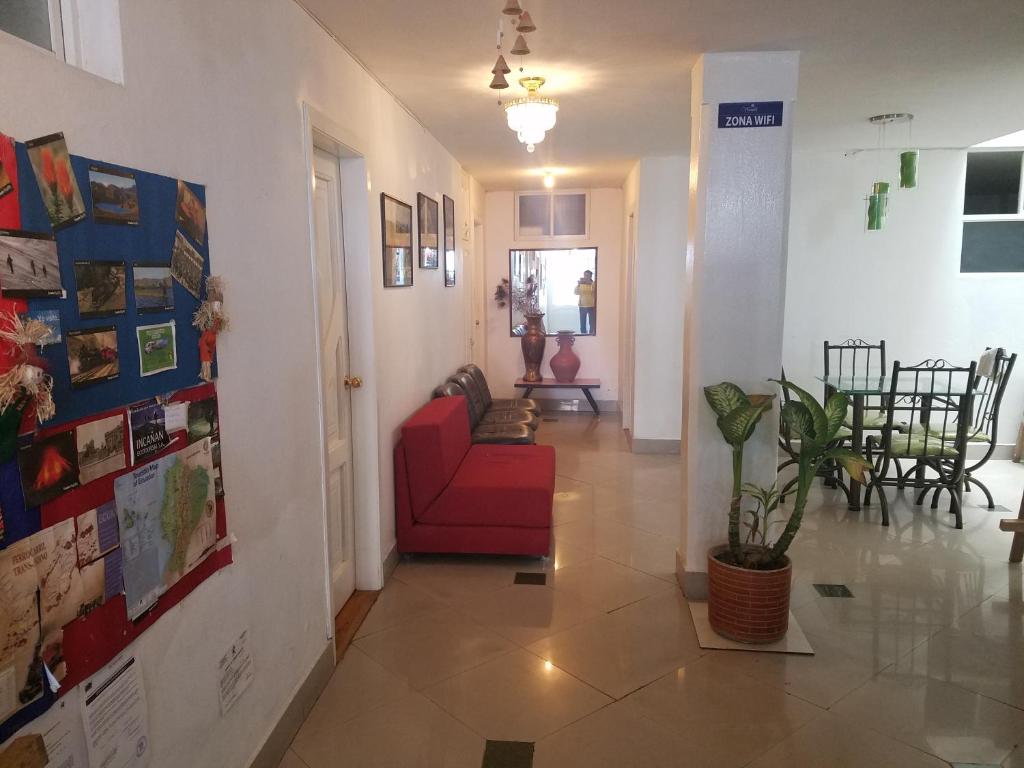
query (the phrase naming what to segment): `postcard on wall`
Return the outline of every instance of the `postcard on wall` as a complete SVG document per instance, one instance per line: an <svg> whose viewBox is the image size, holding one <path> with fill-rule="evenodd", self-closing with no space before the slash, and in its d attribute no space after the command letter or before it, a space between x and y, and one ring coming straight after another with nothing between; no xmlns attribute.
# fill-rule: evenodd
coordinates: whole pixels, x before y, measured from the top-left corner
<svg viewBox="0 0 1024 768"><path fill-rule="evenodd" d="M79 700L89 766L108 768L144 768L150 761L150 741L147 704L140 663L132 649L125 649L102 669L82 683Z"/></svg>
<svg viewBox="0 0 1024 768"><path fill-rule="evenodd" d="M135 226L139 225L139 205L137 185L134 174L127 171L91 164L89 168L89 183L93 209L93 218L97 223L112 224L121 224Z"/></svg>
<svg viewBox="0 0 1024 768"><path fill-rule="evenodd" d="M204 259L178 230L175 236L171 259L171 275L197 299L201 298L201 291Z"/></svg>
<svg viewBox="0 0 1024 768"><path fill-rule="evenodd" d="M178 180L177 187L176 221L196 243L203 246L206 236L206 211L204 205L184 181Z"/></svg>
<svg viewBox="0 0 1024 768"><path fill-rule="evenodd" d="M5 746L7 753L0 747L0 768L89 768L80 707L79 686L66 692L44 713L27 724L14 734ZM16 743L27 739L32 747L20 747L25 755L33 755L32 750L42 749L41 762L5 762ZM29 760L40 759L33 756Z"/></svg>
<svg viewBox="0 0 1024 768"><path fill-rule="evenodd" d="M140 365L140 375L144 377L175 369L177 365L175 330L175 320L163 323L136 327L136 333Z"/></svg>
<svg viewBox="0 0 1024 768"><path fill-rule="evenodd" d="M120 535L123 573L128 616L132 621L145 613L163 593L210 554L216 546L216 513L211 444L208 438L174 453L160 458L116 479L114 485Z"/></svg>
<svg viewBox="0 0 1024 768"><path fill-rule="evenodd" d="M192 401L188 404L188 443L193 443L206 437L210 437L215 440L219 437L218 410L217 398L215 396L200 400Z"/></svg>
<svg viewBox="0 0 1024 768"><path fill-rule="evenodd" d="M43 691L39 663L40 633L37 574L32 556L32 541L30 537L16 542L0 552L0 722L41 697Z"/></svg>
<svg viewBox="0 0 1024 768"><path fill-rule="evenodd" d="M124 314L126 310L126 273L124 261L74 261L74 267L79 315L82 319Z"/></svg>
<svg viewBox="0 0 1024 768"><path fill-rule="evenodd" d="M17 177L17 163L13 139L0 133L0 199L14 191Z"/></svg>
<svg viewBox="0 0 1024 768"><path fill-rule="evenodd" d="M52 226L55 230L82 220L86 215L83 199L73 169L63 133L57 133L25 142L29 158Z"/></svg>
<svg viewBox="0 0 1024 768"><path fill-rule="evenodd" d="M40 346L47 346L59 343L63 340L61 326L60 310L53 309L51 310L31 310L24 314L24 318L35 320L44 324L50 330L50 334L41 340Z"/></svg>
<svg viewBox="0 0 1024 768"><path fill-rule="evenodd" d="M438 269L438 259L439 246L438 233L438 204L436 200L418 192L417 199L418 215L419 267L425 269Z"/></svg>
<svg viewBox="0 0 1024 768"><path fill-rule="evenodd" d="M106 327L71 331L67 332L67 345L72 387L79 387L119 377L119 363L117 333L115 326Z"/></svg>
<svg viewBox="0 0 1024 768"><path fill-rule="evenodd" d="M119 547L119 535L115 502L112 500L96 508L86 511L75 518L77 534L77 550L79 567L85 567Z"/></svg>
<svg viewBox="0 0 1024 768"><path fill-rule="evenodd" d="M173 281L169 264L148 264L136 263L133 267L133 276L136 310L138 314L168 311L174 309Z"/></svg>
<svg viewBox="0 0 1024 768"><path fill-rule="evenodd" d="M0 229L0 291L5 297L18 298L59 297L63 295L55 238L51 235L15 230Z"/></svg>
<svg viewBox="0 0 1024 768"><path fill-rule="evenodd" d="M80 424L76 429L76 435L81 484L84 485L113 472L124 469L126 465L124 438L124 420L123 413L106 418Z"/></svg>
<svg viewBox="0 0 1024 768"><path fill-rule="evenodd" d="M45 437L37 437L32 443L19 447L18 460L26 507L37 506L79 486L79 467L74 432L70 430Z"/></svg>
<svg viewBox="0 0 1024 768"><path fill-rule="evenodd" d="M165 426L165 419L164 406L156 402L152 402L130 408L129 413L131 434L132 464L137 464L140 460L154 455L164 450L171 442Z"/></svg>

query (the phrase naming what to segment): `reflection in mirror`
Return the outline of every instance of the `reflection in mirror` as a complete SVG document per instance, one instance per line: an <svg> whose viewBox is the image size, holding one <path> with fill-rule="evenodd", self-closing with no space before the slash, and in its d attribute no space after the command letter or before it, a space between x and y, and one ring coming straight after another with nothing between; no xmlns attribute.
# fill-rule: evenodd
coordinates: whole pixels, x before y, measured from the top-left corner
<svg viewBox="0 0 1024 768"><path fill-rule="evenodd" d="M510 332L512 336L520 336L525 332L526 324L525 315L531 313L544 313L543 322L547 335L552 336L559 331L566 330L582 335L596 335L597 259L597 248L510 250Z"/></svg>

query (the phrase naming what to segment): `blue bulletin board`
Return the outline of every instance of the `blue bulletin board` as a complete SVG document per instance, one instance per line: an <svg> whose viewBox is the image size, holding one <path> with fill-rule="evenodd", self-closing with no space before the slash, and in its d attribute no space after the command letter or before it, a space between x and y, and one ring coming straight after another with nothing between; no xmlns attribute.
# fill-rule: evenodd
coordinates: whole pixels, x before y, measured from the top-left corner
<svg viewBox="0 0 1024 768"><path fill-rule="evenodd" d="M46 346L42 352L54 381L55 419L44 424L47 428L200 383L198 343L200 332L192 326L192 317L200 302L174 280L174 310L137 314L132 271L133 264L169 264L178 224L175 217L178 179L72 155L72 166L85 206L86 218L55 231L62 284L67 298L28 298L29 310L59 310L61 319L63 342ZM72 389L67 352L67 331L116 326L120 364L120 377ZM83 320L79 317L74 268L75 261L111 261L124 261L126 278L126 313ZM96 222L89 182L90 163L133 173L139 197L139 224L134 226ZM175 320L177 368L146 377L141 377L135 327L170 321ZM21 230L50 234L51 226L24 143L17 142ZM209 231L202 243L188 239L203 258L203 275L209 275ZM205 187L195 184L187 185L205 206Z"/></svg>

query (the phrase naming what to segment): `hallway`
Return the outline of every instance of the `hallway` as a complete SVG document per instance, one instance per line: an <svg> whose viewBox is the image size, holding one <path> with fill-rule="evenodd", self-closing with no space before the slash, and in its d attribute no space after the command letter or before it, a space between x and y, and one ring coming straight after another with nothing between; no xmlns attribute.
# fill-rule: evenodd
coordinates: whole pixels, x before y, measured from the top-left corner
<svg viewBox="0 0 1024 768"><path fill-rule="evenodd" d="M982 510L969 495L964 531L954 531L944 511L919 510L891 494L893 525L879 526L876 511L849 514L836 495L817 487L791 555L794 561L793 611L815 650L814 657L701 650L673 574L679 524L679 458L630 454L617 419L560 413L543 423L537 438L558 448L554 555L548 560L410 557L400 563L294 742L280 768L328 768L334 766L480 766L486 739L535 743L534 766L886 766L911 768L959 763L1024 766L1024 620L1020 567L1006 565L1010 539L995 526L1008 512ZM1024 466L992 461L984 474L999 503L1014 506ZM813 583L845 583L853 598L820 597ZM514 584L518 572L546 574L546 585Z"/></svg>

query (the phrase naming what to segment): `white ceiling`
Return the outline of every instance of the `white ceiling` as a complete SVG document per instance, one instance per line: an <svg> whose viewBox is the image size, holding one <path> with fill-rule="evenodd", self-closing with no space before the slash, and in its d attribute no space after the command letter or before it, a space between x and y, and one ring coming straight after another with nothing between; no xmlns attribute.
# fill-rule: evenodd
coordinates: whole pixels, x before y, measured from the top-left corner
<svg viewBox="0 0 1024 768"><path fill-rule="evenodd" d="M875 146L876 132L865 120L872 114L900 111L914 112L914 143L921 146L966 146L1024 128L1024 2L1020 0L570 0L521 0L539 29L527 36L533 54L524 58L526 73L547 77L542 93L561 99L557 126L531 156L506 126L494 91L488 89L502 0L301 0L302 4L389 88L487 189L537 187L541 167L563 168L558 186L619 186L633 163L642 156L684 153L689 149L690 71L699 53L711 51L800 50L801 80L795 118L796 148L848 149ZM895 128L889 145L903 138Z"/></svg>

